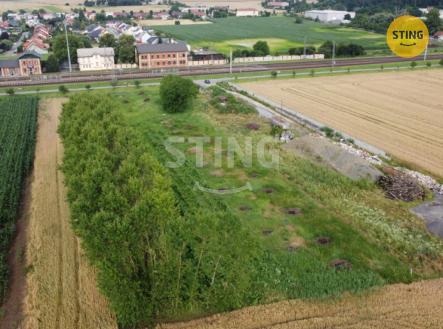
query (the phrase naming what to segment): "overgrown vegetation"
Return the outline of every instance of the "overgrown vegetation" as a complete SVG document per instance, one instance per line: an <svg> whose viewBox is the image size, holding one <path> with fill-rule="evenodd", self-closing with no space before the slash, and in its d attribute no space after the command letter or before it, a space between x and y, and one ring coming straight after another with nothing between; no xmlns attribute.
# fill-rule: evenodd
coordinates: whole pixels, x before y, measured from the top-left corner
<svg viewBox="0 0 443 329"><path fill-rule="evenodd" d="M8 270L6 261L11 241L14 235L15 227L15 221L17 217L21 194L25 179L32 165L34 154L36 123L38 99L35 97L21 97L15 96L0 99L0 304L4 297L7 286Z"/></svg>
<svg viewBox="0 0 443 329"><path fill-rule="evenodd" d="M217 109L221 113L240 113L244 114L251 113L256 113L255 109L246 103L238 99L218 86L213 86L209 89L212 97L210 102L213 107Z"/></svg>

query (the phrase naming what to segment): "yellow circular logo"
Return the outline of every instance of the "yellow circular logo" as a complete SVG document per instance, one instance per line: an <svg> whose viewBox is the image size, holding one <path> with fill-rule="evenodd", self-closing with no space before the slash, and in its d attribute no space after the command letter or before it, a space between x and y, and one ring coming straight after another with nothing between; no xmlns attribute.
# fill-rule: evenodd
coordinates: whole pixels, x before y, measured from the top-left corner
<svg viewBox="0 0 443 329"><path fill-rule="evenodd" d="M424 52L429 42L429 32L427 27L420 18L412 16L401 16L394 20L389 27L387 33L387 43L392 51L398 56L408 58L416 57Z"/></svg>

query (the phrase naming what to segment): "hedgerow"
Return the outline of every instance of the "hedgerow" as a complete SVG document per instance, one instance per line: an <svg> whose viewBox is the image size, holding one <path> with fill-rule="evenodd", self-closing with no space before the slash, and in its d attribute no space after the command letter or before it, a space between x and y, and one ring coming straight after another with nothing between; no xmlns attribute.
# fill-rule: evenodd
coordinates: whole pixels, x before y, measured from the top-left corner
<svg viewBox="0 0 443 329"><path fill-rule="evenodd" d="M0 302L2 301L7 286L8 270L6 261L9 247L13 237L15 229L15 223L20 203L20 198L25 179L32 165L34 154L37 111L38 99L35 97L22 97L15 96L0 99Z"/></svg>
<svg viewBox="0 0 443 329"><path fill-rule="evenodd" d="M172 319L191 313L198 314L238 308L248 303L253 290L251 276L254 245L253 241L235 218L227 216L221 208L204 208L188 204L188 209L184 208L185 201L177 202L168 174L151 154L152 150L140 140L139 136L125 124L123 118L116 110L116 103L106 98L92 95L88 97L73 96L68 104L64 105L59 131L65 147L65 154L62 169L65 174L73 226L76 232L83 239L83 245L88 256L98 269L98 285L108 298L121 326L126 327L152 325L161 319ZM183 189L190 188L183 184Z"/></svg>

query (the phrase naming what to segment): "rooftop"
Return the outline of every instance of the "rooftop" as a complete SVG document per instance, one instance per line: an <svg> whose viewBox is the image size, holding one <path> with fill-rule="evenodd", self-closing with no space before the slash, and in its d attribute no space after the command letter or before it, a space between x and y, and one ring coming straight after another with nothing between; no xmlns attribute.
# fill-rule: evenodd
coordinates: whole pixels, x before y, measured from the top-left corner
<svg viewBox="0 0 443 329"><path fill-rule="evenodd" d="M80 58L84 57L99 56L114 56L114 49L111 47L108 47L104 48L81 48L77 49L77 56Z"/></svg>
<svg viewBox="0 0 443 329"><path fill-rule="evenodd" d="M136 46L137 48L137 52L140 53L154 53L175 52L185 52L189 51L186 43L182 41L178 41L176 42L168 43L150 44L144 43L146 44L140 44Z"/></svg>

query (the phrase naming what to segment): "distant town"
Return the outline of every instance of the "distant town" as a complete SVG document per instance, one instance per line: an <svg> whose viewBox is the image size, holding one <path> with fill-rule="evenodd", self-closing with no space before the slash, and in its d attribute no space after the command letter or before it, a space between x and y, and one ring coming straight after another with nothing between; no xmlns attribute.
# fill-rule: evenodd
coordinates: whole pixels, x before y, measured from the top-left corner
<svg viewBox="0 0 443 329"><path fill-rule="evenodd" d="M21 77L61 71L88 71L136 69L143 70L193 66L222 65L230 63L242 63L310 59L322 59L330 56L332 43L326 43L321 47L301 47L289 49L286 53L272 54L268 42L259 40L249 49L235 49L225 53L207 47L197 48L191 46L186 39L181 40L157 30L156 26L165 25L210 24L215 19L231 17L251 17L292 16L296 24L302 24L304 20L337 25L349 25L356 18L356 13L351 11L314 9L300 12L291 11L289 2L266 1L262 10L255 8L231 8L227 6L214 6L206 5L188 6L178 3L171 4L168 10L132 11L134 10L110 11L103 7L97 11L96 2L86 1L83 8L72 9L68 12L49 12L43 9L28 11L24 10L3 12L0 27L1 77ZM351 57L365 54L364 47L352 44L342 46L341 53ZM436 39L443 40L443 31L437 31L432 35ZM420 9L423 15L428 14L429 9ZM443 10L439 14L443 18Z"/></svg>

